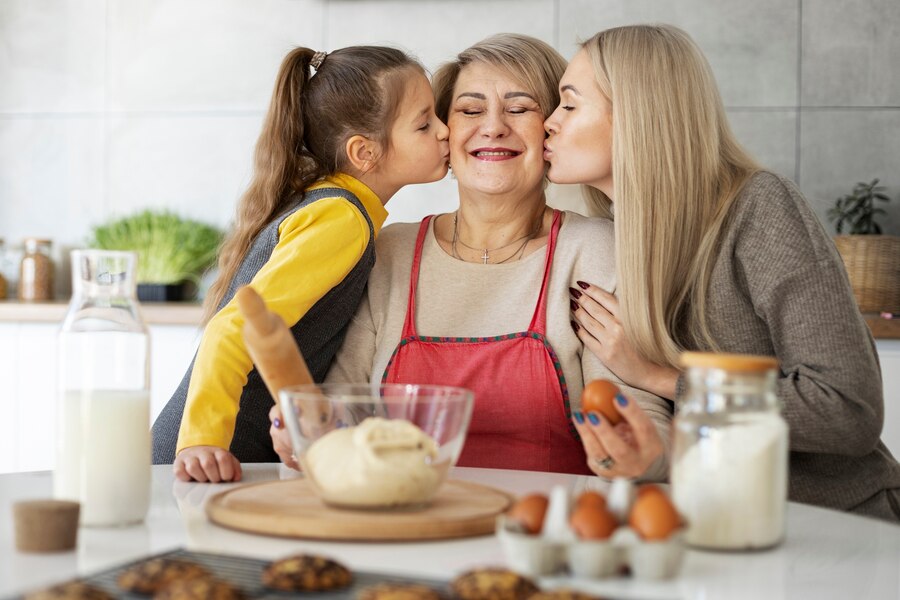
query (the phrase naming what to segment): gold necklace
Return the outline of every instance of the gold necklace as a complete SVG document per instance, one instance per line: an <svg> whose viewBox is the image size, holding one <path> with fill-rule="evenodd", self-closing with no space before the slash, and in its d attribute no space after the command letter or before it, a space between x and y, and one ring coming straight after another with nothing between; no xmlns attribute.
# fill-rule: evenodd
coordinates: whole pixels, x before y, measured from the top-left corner
<svg viewBox="0 0 900 600"><path fill-rule="evenodd" d="M526 245L542 230L544 215L544 211L541 211L540 217L534 230L529 233L502 246L491 249L473 247L467 244L459 237L458 222L458 211L454 215L454 225L453 236L451 244L452 255L459 260L465 260L458 254L457 243L461 244L466 248L470 250L477 251L481 250L482 254L481 258L484 264L489 264L490 256L490 252L495 252L509 247L519 242L523 242L510 256L503 260L491 264L502 264L507 262L518 255L519 259L524 252Z"/></svg>

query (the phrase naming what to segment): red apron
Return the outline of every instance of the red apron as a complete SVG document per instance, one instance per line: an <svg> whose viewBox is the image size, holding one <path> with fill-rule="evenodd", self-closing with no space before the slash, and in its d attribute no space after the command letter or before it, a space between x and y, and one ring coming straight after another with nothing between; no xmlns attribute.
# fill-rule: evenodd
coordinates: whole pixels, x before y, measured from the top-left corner
<svg viewBox="0 0 900 600"><path fill-rule="evenodd" d="M546 338L546 293L562 213L555 211L547 248L543 282L532 319L527 331L486 338L425 337L417 334L415 324L415 300L423 246L431 217L426 217L420 225L411 271L408 306L402 337L384 371L383 382L448 385L467 388L475 392L473 415L458 465L462 466L589 474L584 449L572 425L567 387L560 363Z"/></svg>

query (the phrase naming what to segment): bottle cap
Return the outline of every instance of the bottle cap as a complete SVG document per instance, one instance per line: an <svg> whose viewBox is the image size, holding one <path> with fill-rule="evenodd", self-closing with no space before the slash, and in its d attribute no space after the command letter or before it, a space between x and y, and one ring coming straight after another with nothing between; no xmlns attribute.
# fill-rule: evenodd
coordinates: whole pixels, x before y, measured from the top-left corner
<svg viewBox="0 0 900 600"><path fill-rule="evenodd" d="M59 500L29 500L14 503L13 509L16 548L23 552L57 552L75 549L77 535L80 506L78 502Z"/></svg>
<svg viewBox="0 0 900 600"><path fill-rule="evenodd" d="M687 368L712 368L735 372L751 373L762 372L778 368L778 361L774 357L740 354L692 352L685 352L680 355L680 366Z"/></svg>

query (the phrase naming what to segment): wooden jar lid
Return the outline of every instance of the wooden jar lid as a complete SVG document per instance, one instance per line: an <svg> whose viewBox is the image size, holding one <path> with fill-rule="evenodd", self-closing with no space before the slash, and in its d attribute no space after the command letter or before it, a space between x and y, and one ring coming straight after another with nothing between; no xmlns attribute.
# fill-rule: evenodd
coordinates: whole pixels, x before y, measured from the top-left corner
<svg viewBox="0 0 900 600"><path fill-rule="evenodd" d="M15 503L13 507L16 547L21 552L56 552L70 550L75 548L77 536L80 504L76 502L60 500L29 500Z"/></svg>
<svg viewBox="0 0 900 600"><path fill-rule="evenodd" d="M778 361L773 357L753 355L720 353L685 352L680 355L680 366L687 368L712 368L735 372L751 373L756 372L762 372L778 368Z"/></svg>

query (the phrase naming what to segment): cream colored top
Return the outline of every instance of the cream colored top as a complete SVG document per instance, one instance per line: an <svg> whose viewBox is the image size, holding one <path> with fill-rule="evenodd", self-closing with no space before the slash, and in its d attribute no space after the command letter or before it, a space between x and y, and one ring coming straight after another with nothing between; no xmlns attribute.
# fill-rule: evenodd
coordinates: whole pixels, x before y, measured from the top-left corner
<svg viewBox="0 0 900 600"><path fill-rule="evenodd" d="M527 330L532 318L543 278L545 250L536 251L517 262L488 265L463 262L452 257L440 247L434 235L433 219L424 243L417 298L416 332L421 336L487 337ZM606 377L616 382L647 411L662 436L668 457L671 410L668 402L651 394L625 385L585 348L572 329L568 287L575 287L578 280L590 282L610 291L616 289L613 223L564 211L564 219L559 233L547 294L547 338L559 358L567 384L572 411L580 410L580 397L585 381ZM387 364L400 339L407 308L410 273L419 223L390 225L383 229L376 243L376 264L370 276L367 293L349 327L345 341L328 374L327 382L380 382ZM644 480L664 480L667 476L668 460L661 460L645 473ZM515 373L498 374L497 384L503 386L503 377L515 377Z"/></svg>

